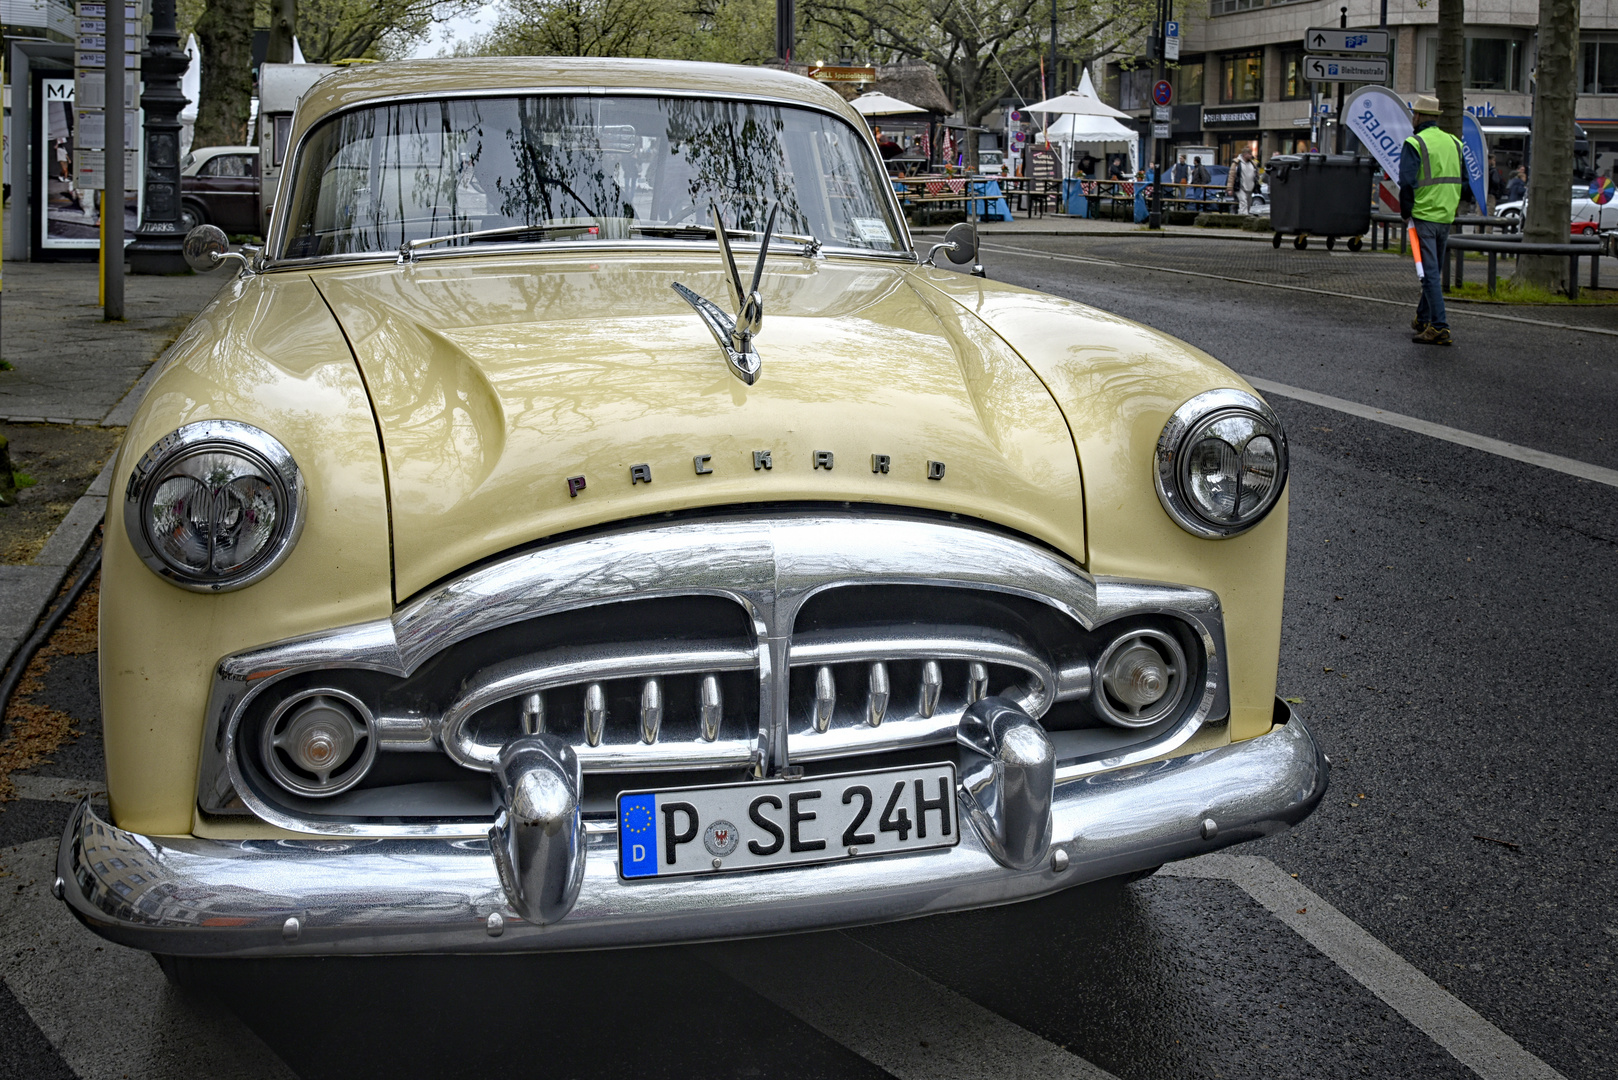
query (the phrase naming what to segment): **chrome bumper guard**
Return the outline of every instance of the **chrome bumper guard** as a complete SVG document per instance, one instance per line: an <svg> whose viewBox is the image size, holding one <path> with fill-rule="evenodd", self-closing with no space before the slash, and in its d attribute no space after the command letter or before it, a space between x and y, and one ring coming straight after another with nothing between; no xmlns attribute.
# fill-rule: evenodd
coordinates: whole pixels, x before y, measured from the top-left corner
<svg viewBox="0 0 1618 1080"><path fill-rule="evenodd" d="M544 813L500 823L491 840L411 838L252 840L149 837L114 828L83 801L69 821L59 853L57 890L82 922L111 941L162 954L241 956L567 950L771 934L899 919L1010 902L1183 859L1283 830L1309 816L1326 791L1329 765L1301 720L1277 703L1278 725L1267 735L1197 754L1122 768L1049 786L1037 746L1004 711L963 724L963 750L982 759L963 776L962 817L974 825L953 848L743 874L623 883L616 873L616 834L585 831L565 808L567 784L534 785L515 774L501 786L520 802L525 787ZM530 747L532 767L566 773L569 765ZM568 836L583 844L583 857L568 849Z"/></svg>

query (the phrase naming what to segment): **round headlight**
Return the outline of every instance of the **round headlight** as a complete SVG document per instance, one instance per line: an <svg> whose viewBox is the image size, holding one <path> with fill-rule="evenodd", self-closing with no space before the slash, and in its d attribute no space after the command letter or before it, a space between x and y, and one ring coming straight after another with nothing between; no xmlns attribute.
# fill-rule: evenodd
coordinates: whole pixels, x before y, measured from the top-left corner
<svg viewBox="0 0 1618 1080"><path fill-rule="evenodd" d="M124 511L125 529L137 553L151 570L184 588L212 592L241 588L269 574L289 554L301 530L306 502L302 477L287 448L259 428L233 421L207 421L183 426L151 447L137 464L127 485Z"/></svg>
<svg viewBox="0 0 1618 1080"><path fill-rule="evenodd" d="M1189 400L1176 411L1165 426L1157 446L1155 475L1157 492L1164 509L1178 525L1197 536L1212 539L1231 537L1252 528L1273 508L1286 482L1288 450L1279 420L1265 403L1243 391L1225 389L1206 392Z"/></svg>

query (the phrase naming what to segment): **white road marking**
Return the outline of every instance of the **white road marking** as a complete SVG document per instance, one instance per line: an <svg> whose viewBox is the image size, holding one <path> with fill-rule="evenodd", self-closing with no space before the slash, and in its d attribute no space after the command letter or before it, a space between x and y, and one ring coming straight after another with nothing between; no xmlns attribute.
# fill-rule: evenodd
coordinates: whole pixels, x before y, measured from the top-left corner
<svg viewBox="0 0 1618 1080"><path fill-rule="evenodd" d="M212 1080L296 1080L294 1074L246 1026L216 1003L188 997L171 986L149 955L106 942L81 926L49 890L55 876L56 839L43 839L0 851L0 868L8 875L0 880L0 975L67 1065L83 1080L134 1078L208 1077Z"/></svg>
<svg viewBox="0 0 1618 1080"><path fill-rule="evenodd" d="M1115 1080L1113 1075L842 933L834 932L707 947L710 963L827 1036L902 1080Z"/></svg>
<svg viewBox="0 0 1618 1080"><path fill-rule="evenodd" d="M106 796L105 784L95 781L13 774L11 778L15 787L17 797L22 799L76 803L87 794L99 801L104 801Z"/></svg>
<svg viewBox="0 0 1618 1080"><path fill-rule="evenodd" d="M1250 384L1264 393L1290 398L1482 451L1618 488L1618 471L1565 457L1340 398L1251 376L1244 376Z"/></svg>
<svg viewBox="0 0 1618 1080"><path fill-rule="evenodd" d="M1484 1080L1566 1080L1561 1075L1315 893L1266 858L1218 853L1164 866L1160 875L1230 880L1304 938L1310 944Z"/></svg>
<svg viewBox="0 0 1618 1080"><path fill-rule="evenodd" d="M1006 246L982 244L981 249L1050 260L1126 267L1318 295L1405 308L1413 307L1413 303L1346 293L1339 291L1250 279L1242 279L1216 274L1087 256L1074 256ZM1475 310L1462 306L1445 309L1447 314L1459 315L1610 336L1618 336L1618 330L1568 324Z"/></svg>

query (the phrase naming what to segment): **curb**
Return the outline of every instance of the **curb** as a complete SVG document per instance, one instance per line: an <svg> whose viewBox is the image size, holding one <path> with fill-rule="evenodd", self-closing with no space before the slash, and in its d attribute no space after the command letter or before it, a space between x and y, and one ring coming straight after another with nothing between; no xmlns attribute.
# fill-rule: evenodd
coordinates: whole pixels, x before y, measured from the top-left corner
<svg viewBox="0 0 1618 1080"><path fill-rule="evenodd" d="M78 499L52 534L32 563L21 566L0 566L0 649L5 656L0 671L7 668L59 591L69 572L88 548L105 514L111 475L118 456L114 453L82 497Z"/></svg>

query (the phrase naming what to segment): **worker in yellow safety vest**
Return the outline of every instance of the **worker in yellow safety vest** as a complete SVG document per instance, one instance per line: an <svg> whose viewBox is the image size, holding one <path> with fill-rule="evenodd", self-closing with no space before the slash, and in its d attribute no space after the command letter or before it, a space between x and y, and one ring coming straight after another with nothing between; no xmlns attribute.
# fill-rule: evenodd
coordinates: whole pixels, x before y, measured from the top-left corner
<svg viewBox="0 0 1618 1080"><path fill-rule="evenodd" d="M1440 107L1436 96L1421 93L1414 102L1415 131L1403 144L1400 162L1400 211L1408 230L1413 225L1420 251L1420 263L1423 270L1420 298L1412 327L1416 332L1412 342L1446 346L1453 344L1446 320L1441 282L1449 232L1462 196L1464 179L1460 141L1437 126Z"/></svg>

